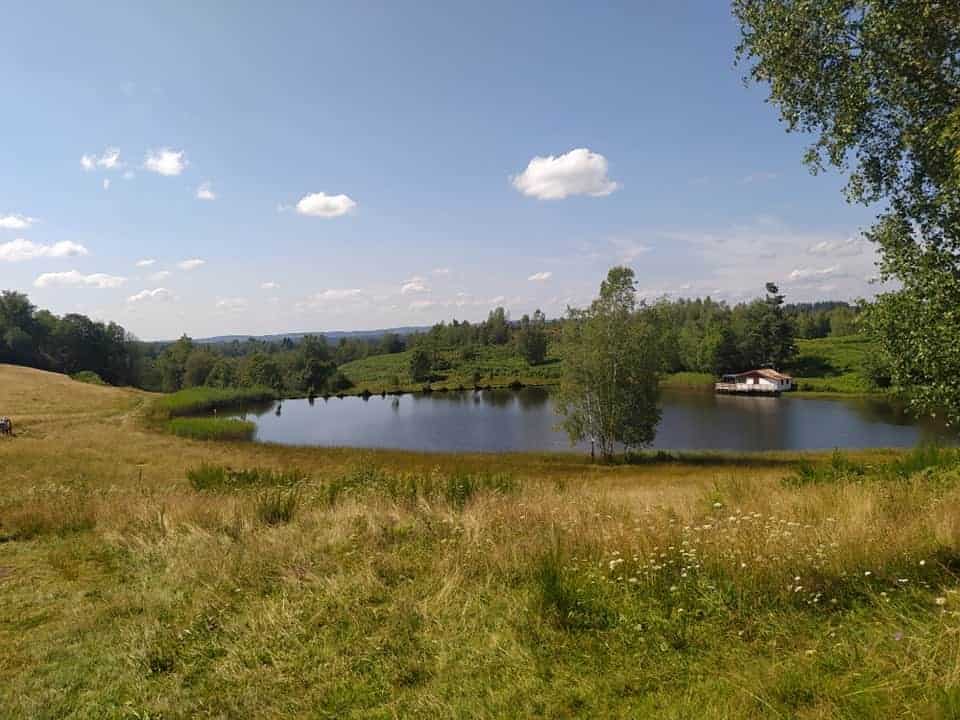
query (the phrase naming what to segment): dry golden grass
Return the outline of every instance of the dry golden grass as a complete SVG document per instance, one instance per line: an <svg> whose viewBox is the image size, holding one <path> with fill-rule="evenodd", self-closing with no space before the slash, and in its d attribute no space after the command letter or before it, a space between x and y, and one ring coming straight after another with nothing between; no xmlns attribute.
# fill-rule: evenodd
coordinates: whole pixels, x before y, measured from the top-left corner
<svg viewBox="0 0 960 720"><path fill-rule="evenodd" d="M696 457L677 462L605 467L564 455L431 455L190 442L150 431L138 421L145 393L87 386L53 375L0 365L0 411L18 422L18 438L0 440L0 659L0 717L706 717L956 717L960 710L960 608L955 571L960 564L960 482L957 468L934 467L894 481L877 473L797 486L783 483L798 456ZM300 469L310 477L296 489L195 490L186 473L201 464ZM284 491L298 493L291 517L264 514L263 504ZM892 455L879 452L856 456L877 468Z"/></svg>

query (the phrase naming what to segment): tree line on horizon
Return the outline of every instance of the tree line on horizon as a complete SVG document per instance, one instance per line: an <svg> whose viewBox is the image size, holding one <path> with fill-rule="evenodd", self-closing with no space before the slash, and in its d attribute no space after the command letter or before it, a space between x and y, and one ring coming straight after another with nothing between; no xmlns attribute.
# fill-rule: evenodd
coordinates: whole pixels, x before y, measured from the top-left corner
<svg viewBox="0 0 960 720"><path fill-rule="evenodd" d="M252 338L221 343L199 343L185 335L173 343L142 342L115 323L96 322L80 314L57 315L35 307L23 293L8 291L0 293L0 361L66 373L91 372L107 383L168 392L195 386L232 387L263 385L285 394L333 394L349 389L351 381L337 369L353 360L411 350L408 368L410 381L423 382L449 369L451 354L460 362L471 363L484 347L502 347L533 366L546 362L549 347L558 347L565 319L548 320L540 310L514 321L502 306L491 310L486 320L438 322L427 331L405 336L389 332L374 338L342 338L331 344L321 335L269 341ZM653 303L664 339L659 348L663 372L685 371L720 374L758 366L782 367L794 353L794 338L852 334L857 328L858 309L842 302L787 305L775 286L770 286L765 297L732 306L709 298L671 301L664 299Z"/></svg>

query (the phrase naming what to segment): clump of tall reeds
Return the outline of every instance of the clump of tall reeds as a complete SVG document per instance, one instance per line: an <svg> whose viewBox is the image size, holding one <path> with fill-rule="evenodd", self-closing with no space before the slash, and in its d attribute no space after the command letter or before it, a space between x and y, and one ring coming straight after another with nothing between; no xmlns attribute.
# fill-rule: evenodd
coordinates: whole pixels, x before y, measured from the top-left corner
<svg viewBox="0 0 960 720"><path fill-rule="evenodd" d="M165 419L203 414L218 410L229 410L271 401L277 398L276 392L271 389L263 387L229 388L193 387L164 396L154 401L150 409L150 415L156 419Z"/></svg>
<svg viewBox="0 0 960 720"><path fill-rule="evenodd" d="M230 441L251 440L257 428L253 422L232 418L179 417L171 420L167 423L167 428L172 434L189 439L213 441Z"/></svg>

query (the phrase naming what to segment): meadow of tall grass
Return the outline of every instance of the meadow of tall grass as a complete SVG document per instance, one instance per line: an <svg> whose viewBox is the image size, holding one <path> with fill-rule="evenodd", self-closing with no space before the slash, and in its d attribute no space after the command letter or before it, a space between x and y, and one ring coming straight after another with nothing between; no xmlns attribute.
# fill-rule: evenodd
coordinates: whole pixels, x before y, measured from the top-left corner
<svg viewBox="0 0 960 720"><path fill-rule="evenodd" d="M0 718L363 717L952 718L960 712L960 459L953 450L740 456L668 454L604 467L570 455L428 455L191 442L140 427L134 418L138 397L116 392L95 419L27 420L21 438L0 443ZM23 398L44 397L42 383Z"/></svg>
<svg viewBox="0 0 960 720"><path fill-rule="evenodd" d="M960 551L960 477L952 466L934 484L923 474L866 483L840 480L799 487L752 483L722 471L700 492L665 497L652 489L599 486L595 480L552 481L431 471L401 473L361 460L330 478L284 486L270 476L212 494L180 483L152 489L37 487L3 512L3 536L39 564L39 587L14 574L6 579L6 632L40 633L14 641L16 665L6 662L2 696L9 717L125 717L375 716L414 716L671 717L888 717L907 708L919 716L951 717L960 681L960 605L955 574Z"/></svg>

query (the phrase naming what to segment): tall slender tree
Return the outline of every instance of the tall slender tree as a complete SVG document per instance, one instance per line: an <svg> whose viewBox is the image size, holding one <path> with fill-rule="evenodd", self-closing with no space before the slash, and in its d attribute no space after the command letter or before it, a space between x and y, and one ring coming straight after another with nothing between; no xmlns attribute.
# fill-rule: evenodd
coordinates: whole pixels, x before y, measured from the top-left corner
<svg viewBox="0 0 960 720"><path fill-rule="evenodd" d="M637 304L633 270L625 267L613 267L601 285L599 297L586 309L570 309L563 331L561 346L564 368L558 395L558 411L563 417L561 424L572 442L590 441L592 457L598 449L603 459L610 459L618 447L626 451L652 443L660 417L658 384L661 356L658 330L654 314L645 307Z"/></svg>

